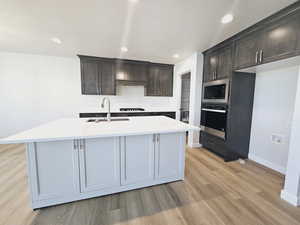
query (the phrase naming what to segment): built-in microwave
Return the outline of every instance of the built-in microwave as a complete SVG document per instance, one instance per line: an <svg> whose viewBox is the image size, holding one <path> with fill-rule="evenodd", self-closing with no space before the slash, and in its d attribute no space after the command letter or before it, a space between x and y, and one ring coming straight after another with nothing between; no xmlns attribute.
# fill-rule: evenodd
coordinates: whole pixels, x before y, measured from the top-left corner
<svg viewBox="0 0 300 225"><path fill-rule="evenodd" d="M203 85L202 102L207 103L228 103L229 89L229 79L224 79L222 80L218 80L204 83Z"/></svg>

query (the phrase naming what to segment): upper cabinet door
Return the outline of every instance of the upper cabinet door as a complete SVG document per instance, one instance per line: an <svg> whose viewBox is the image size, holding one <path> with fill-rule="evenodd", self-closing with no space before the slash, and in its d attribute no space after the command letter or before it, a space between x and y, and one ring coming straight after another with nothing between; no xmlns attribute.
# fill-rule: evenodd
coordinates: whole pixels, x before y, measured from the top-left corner
<svg viewBox="0 0 300 225"><path fill-rule="evenodd" d="M210 57L208 53L204 53L204 59L203 74L203 82L208 82L210 80L209 75L210 77L209 68L209 61Z"/></svg>
<svg viewBox="0 0 300 225"><path fill-rule="evenodd" d="M216 51L212 52L205 53L204 58L204 60L203 81L206 82L212 81L217 79L218 56L218 52Z"/></svg>
<svg viewBox="0 0 300 225"><path fill-rule="evenodd" d="M87 95L99 95L101 91L101 85L100 87L101 82L100 77L99 64L95 61L91 61L81 60L81 78L82 94Z"/></svg>
<svg viewBox="0 0 300 225"><path fill-rule="evenodd" d="M262 51L262 62L265 63L274 61L290 57L295 56L300 54L300 11L291 15L276 22L272 26L268 27L264 30L264 39Z"/></svg>
<svg viewBox="0 0 300 225"><path fill-rule="evenodd" d="M159 93L160 88L159 77L159 68L158 66L154 66L152 65L149 70L148 79L146 89L146 95L149 96L159 96L160 92Z"/></svg>
<svg viewBox="0 0 300 225"><path fill-rule="evenodd" d="M173 96L173 66L162 66L160 69L159 77L160 89L160 96L164 96L171 97Z"/></svg>
<svg viewBox="0 0 300 225"><path fill-rule="evenodd" d="M116 77L115 66L115 62L112 60L103 60L100 58L88 57L84 56L80 56L81 62L81 78L82 94L87 95L116 95L115 81Z"/></svg>
<svg viewBox="0 0 300 225"><path fill-rule="evenodd" d="M157 64L150 64L149 72L148 77L146 89L147 89L146 94L148 96L173 96L173 65Z"/></svg>
<svg viewBox="0 0 300 225"><path fill-rule="evenodd" d="M209 75L210 80L216 80L217 78L218 61L218 59L219 55L218 57L219 52L216 51L212 53L209 58L209 71L210 77Z"/></svg>
<svg viewBox="0 0 300 225"><path fill-rule="evenodd" d="M228 78L231 76L232 72L232 63L232 45L225 47L219 50L218 60L217 73L217 79L223 79Z"/></svg>
<svg viewBox="0 0 300 225"><path fill-rule="evenodd" d="M112 61L103 61L101 62L100 63L101 79L99 85L100 87L101 85L101 95L116 95L116 72L115 63Z"/></svg>
<svg viewBox="0 0 300 225"><path fill-rule="evenodd" d="M262 32L256 31L258 32L253 32L250 34L236 41L235 60L235 66L234 66L236 70L245 68L253 66L259 64L259 56L262 44L262 40L263 40L262 36Z"/></svg>
<svg viewBox="0 0 300 225"><path fill-rule="evenodd" d="M233 62L232 57L233 47L231 43L230 45L211 52L205 53L204 58L203 82L209 82L214 80L227 78L231 76L232 70L232 66Z"/></svg>

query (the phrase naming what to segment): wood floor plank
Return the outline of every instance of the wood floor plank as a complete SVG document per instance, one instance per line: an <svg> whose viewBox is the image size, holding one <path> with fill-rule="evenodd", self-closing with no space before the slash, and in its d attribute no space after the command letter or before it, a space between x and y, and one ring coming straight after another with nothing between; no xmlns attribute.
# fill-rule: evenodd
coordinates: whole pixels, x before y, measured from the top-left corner
<svg viewBox="0 0 300 225"><path fill-rule="evenodd" d="M280 199L279 193L284 183L284 176L249 160L244 164L236 162L226 163L219 157L204 149L187 149L186 162L185 180L101 197L46 208L34 211L30 208L29 199L29 191L27 185L27 177L25 145L0 145L0 225L113 225L300 225L300 209L292 206Z"/></svg>

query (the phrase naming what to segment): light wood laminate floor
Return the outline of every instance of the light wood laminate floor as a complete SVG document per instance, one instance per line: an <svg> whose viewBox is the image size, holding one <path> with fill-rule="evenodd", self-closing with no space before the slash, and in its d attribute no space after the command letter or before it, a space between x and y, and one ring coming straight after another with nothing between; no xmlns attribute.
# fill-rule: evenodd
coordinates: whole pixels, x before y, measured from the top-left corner
<svg viewBox="0 0 300 225"><path fill-rule="evenodd" d="M292 206L281 200L279 196L283 183L283 176L249 161L243 166L237 162L225 163L219 158L204 149L188 149L186 156L186 177L184 182L178 182L111 195L32 211L29 205L29 197L27 183L25 149L24 145L0 145L0 225L117 225L121 224L128 225L230 225L300 225L300 209Z"/></svg>

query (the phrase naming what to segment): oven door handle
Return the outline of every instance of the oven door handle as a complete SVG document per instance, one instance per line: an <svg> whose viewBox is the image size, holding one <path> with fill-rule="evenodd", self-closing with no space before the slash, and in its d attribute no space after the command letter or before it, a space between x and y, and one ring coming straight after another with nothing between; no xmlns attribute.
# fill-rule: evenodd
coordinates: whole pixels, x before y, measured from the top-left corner
<svg viewBox="0 0 300 225"><path fill-rule="evenodd" d="M212 112L225 113L226 113L226 110L219 110L204 108L202 108L202 111Z"/></svg>

